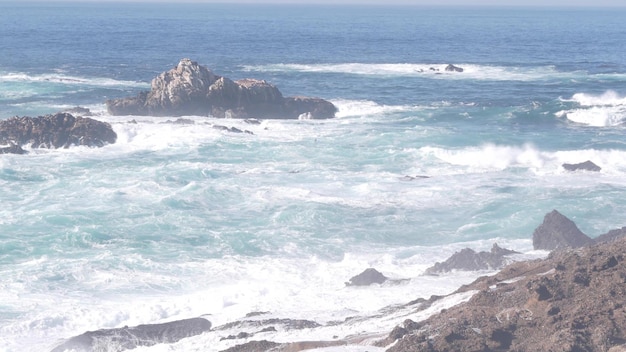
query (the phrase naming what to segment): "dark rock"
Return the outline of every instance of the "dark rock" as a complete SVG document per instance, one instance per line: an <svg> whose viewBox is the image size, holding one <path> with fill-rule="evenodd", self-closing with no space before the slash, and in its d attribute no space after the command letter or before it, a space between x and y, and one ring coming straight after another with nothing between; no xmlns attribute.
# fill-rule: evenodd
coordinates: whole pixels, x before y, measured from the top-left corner
<svg viewBox="0 0 626 352"><path fill-rule="evenodd" d="M222 351L223 352L261 352L273 350L282 345L277 343L265 340L260 341L251 341L247 343L240 345L232 347Z"/></svg>
<svg viewBox="0 0 626 352"><path fill-rule="evenodd" d="M482 251L478 253L471 249L466 248L454 254L443 263L438 262L433 266L425 270L425 274L434 275L447 272L454 270L464 270L469 271L498 269L508 262L506 256L518 253L517 252L499 247L495 242L490 252Z"/></svg>
<svg viewBox="0 0 626 352"><path fill-rule="evenodd" d="M553 211L545 215L543 222L533 233L533 248L541 250L551 250L563 248L578 248L589 244L593 241L586 235L579 230L575 223L554 209Z"/></svg>
<svg viewBox="0 0 626 352"><path fill-rule="evenodd" d="M346 284L348 286L367 286L375 283L380 284L384 283L388 278L383 275L383 274L372 268L368 268L363 272L351 278Z"/></svg>
<svg viewBox="0 0 626 352"><path fill-rule="evenodd" d="M452 72L463 72L464 70L463 68L450 64L445 67L445 71Z"/></svg>
<svg viewBox="0 0 626 352"><path fill-rule="evenodd" d="M285 319L271 318L273 319L257 320L246 320L231 322L220 326L215 328L215 330L225 330L237 328L241 329L243 328L247 329L279 325L285 330L299 330L303 329L316 328L321 326L320 324L314 321L293 319Z"/></svg>
<svg viewBox="0 0 626 352"><path fill-rule="evenodd" d="M589 160L584 162L575 164L570 164L566 163L562 164L563 168L569 171L578 171L576 170L592 171L597 172L601 170L601 167L600 167Z"/></svg>
<svg viewBox="0 0 626 352"><path fill-rule="evenodd" d="M76 117L67 113L56 113L58 114L35 117L14 117L0 122L0 144L29 145L33 148L65 148L75 145L95 147L100 147L106 144L115 143L117 136L109 124L88 118Z"/></svg>
<svg viewBox="0 0 626 352"><path fill-rule="evenodd" d="M26 151L22 149L22 147L13 143L10 143L9 146L4 147L0 147L0 154L26 154Z"/></svg>
<svg viewBox="0 0 626 352"><path fill-rule="evenodd" d="M623 308L626 304L626 259L626 238L621 237L612 242L586 246L574 251L554 251L545 259L514 263L507 266L495 275L483 277L459 289L456 293L473 291L477 292L467 302L459 304L416 324L403 324L407 332L386 351L391 352L426 351L587 351L591 352L620 351L626 341L626 315ZM578 284L575 279L584 272L588 285ZM382 341L392 343L393 337Z"/></svg>
<svg viewBox="0 0 626 352"><path fill-rule="evenodd" d="M173 343L185 338L198 335L211 329L211 323L207 320L203 318L192 318L159 324L151 324L111 329L104 329L87 332L81 335L71 338L66 342L52 350L52 352L61 352L69 350L76 352L91 352L103 347L114 346L116 351L131 349L141 346L151 346L156 344L169 343Z"/></svg>
<svg viewBox="0 0 626 352"><path fill-rule="evenodd" d="M109 112L116 115L153 115L158 116L209 115L222 118L264 118L285 119L308 118L316 119L333 118L337 110L333 104L323 99L303 97L284 97L277 87L263 80L247 79L236 81L216 75L208 69L188 59L182 59L174 69L163 73L153 79L150 92L140 92L136 97L108 100L106 104Z"/></svg>

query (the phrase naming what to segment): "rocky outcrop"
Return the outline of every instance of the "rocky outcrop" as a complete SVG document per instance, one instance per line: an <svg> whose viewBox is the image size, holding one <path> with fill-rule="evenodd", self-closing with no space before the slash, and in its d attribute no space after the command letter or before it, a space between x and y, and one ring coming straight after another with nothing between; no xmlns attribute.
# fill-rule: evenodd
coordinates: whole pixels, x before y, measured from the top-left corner
<svg viewBox="0 0 626 352"><path fill-rule="evenodd" d="M347 282L346 281L346 286L367 286L373 284L381 284L388 280L388 278L374 268L368 268L363 272L353 277Z"/></svg>
<svg viewBox="0 0 626 352"><path fill-rule="evenodd" d="M575 251L555 251L546 259L514 263L493 276L480 278L471 284L463 287L456 292L477 291L470 300L419 322L408 320L404 322L402 334L394 333L398 341L386 351L396 352L423 351L427 352L450 351L585 351L594 352L619 350L626 342L626 238L622 237L610 243L587 246Z"/></svg>
<svg viewBox="0 0 626 352"><path fill-rule="evenodd" d="M566 163L562 164L562 166L565 170L572 171L582 170L585 171L591 171L598 172L602 169L600 167L588 159L587 161L580 163L572 164Z"/></svg>
<svg viewBox="0 0 626 352"><path fill-rule="evenodd" d="M482 270L489 270L498 269L508 263L507 255L516 254L517 252L499 247L495 242L494 244L489 252L481 251L482 252L477 252L469 248L466 248L454 254L443 263L438 262L424 272L429 275L435 275L448 272L455 270L473 271Z"/></svg>
<svg viewBox="0 0 626 352"><path fill-rule="evenodd" d="M161 74L152 80L150 92L140 92L136 97L109 100L106 102L109 113L116 115L139 115L172 116L195 115L233 118L292 119L302 118L321 119L334 117L337 110L333 104L323 99L303 97L284 97L277 87L263 80L247 79L236 81L216 75L207 68L189 59L182 59L174 69Z"/></svg>
<svg viewBox="0 0 626 352"><path fill-rule="evenodd" d="M159 324L154 324L140 325L133 327L127 327L112 329L103 329L95 331L90 331L72 338L61 345L53 349L52 352L74 351L75 352L91 352L99 349L121 351L131 349L142 346L151 346L163 343L173 343L185 338L198 335L211 329L211 323L207 320L203 318L192 318Z"/></svg>
<svg viewBox="0 0 626 352"><path fill-rule="evenodd" d="M545 216L541 225L533 232L533 245L534 249L545 250L552 250L566 248L578 248L590 244L593 240L579 230L575 223L557 211L558 210L554 210Z"/></svg>
<svg viewBox="0 0 626 352"><path fill-rule="evenodd" d="M28 145L32 148L67 148L73 145L82 146L101 147L107 144L115 143L117 136L108 123L98 121L90 118L76 117L68 113L57 113L57 114L34 117L14 117L0 122L0 144L8 144L18 146ZM22 149L13 148L18 152Z"/></svg>
<svg viewBox="0 0 626 352"><path fill-rule="evenodd" d="M445 71L450 72L463 72L464 70L463 68L450 64L449 64L445 67Z"/></svg>

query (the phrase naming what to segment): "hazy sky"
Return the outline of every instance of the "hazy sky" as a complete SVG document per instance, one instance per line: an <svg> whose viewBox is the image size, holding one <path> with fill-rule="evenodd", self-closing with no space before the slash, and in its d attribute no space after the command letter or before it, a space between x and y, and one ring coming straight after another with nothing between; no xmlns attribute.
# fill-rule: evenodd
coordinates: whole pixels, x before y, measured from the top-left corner
<svg viewBox="0 0 626 352"><path fill-rule="evenodd" d="M357 4L380 5L432 5L455 6L550 6L571 7L575 6L600 7L626 7L626 0L184 0L180 1L164 0L56 0L60 1L91 2L141 2L180 3L184 2L195 3L255 3L259 4L264 3L299 4ZM7 0L0 0L0 3L9 1Z"/></svg>

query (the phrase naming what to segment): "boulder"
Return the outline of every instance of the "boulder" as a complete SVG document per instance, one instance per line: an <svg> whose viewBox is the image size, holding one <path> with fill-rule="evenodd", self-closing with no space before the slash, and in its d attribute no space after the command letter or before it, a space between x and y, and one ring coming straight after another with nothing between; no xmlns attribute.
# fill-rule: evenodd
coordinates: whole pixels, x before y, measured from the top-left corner
<svg viewBox="0 0 626 352"><path fill-rule="evenodd" d="M375 283L377 284L381 284L388 280L388 278L374 268L368 268L363 272L351 278L346 284L348 286L367 286Z"/></svg>
<svg viewBox="0 0 626 352"><path fill-rule="evenodd" d="M453 270L475 271L480 270L491 270L500 268L508 263L506 256L518 253L518 252L502 248L497 245L495 242L494 244L489 252L482 251L478 253L468 247L454 254L443 263L437 262L433 266L426 269L425 274L434 275L449 272Z"/></svg>
<svg viewBox="0 0 626 352"><path fill-rule="evenodd" d="M533 235L533 248L537 250L552 250L564 248L578 248L590 244L593 240L579 230L575 223L554 209L553 211L545 215L544 219L541 225L534 230Z"/></svg>
<svg viewBox="0 0 626 352"><path fill-rule="evenodd" d="M445 71L450 72L463 72L464 70L463 68L450 64L445 67Z"/></svg>
<svg viewBox="0 0 626 352"><path fill-rule="evenodd" d="M236 81L216 75L210 70L189 59L182 59L174 69L160 74L152 80L150 92L141 92L135 97L108 100L106 103L109 113L116 115L147 115L160 116L209 115L221 118L267 118L286 119L309 118L318 119L333 118L337 110L333 104L323 99L304 97L284 97L277 87L263 80L245 79Z"/></svg>
<svg viewBox="0 0 626 352"><path fill-rule="evenodd" d="M592 171L597 172L601 170L601 167L600 167L588 159L587 161L580 163L574 164L570 164L566 163L562 164L563 168L569 171L578 171L576 170Z"/></svg>
<svg viewBox="0 0 626 352"><path fill-rule="evenodd" d="M207 320L203 318L193 318L158 324L150 324L111 329L103 329L95 331L90 331L80 335L71 338L61 345L53 349L52 352L61 352L65 351L82 352L89 352L97 350L116 351L131 349L141 346L151 346L163 343L173 343L185 338L198 335L211 329L211 323Z"/></svg>
<svg viewBox="0 0 626 352"><path fill-rule="evenodd" d="M94 147L101 147L107 144L115 143L117 136L108 123L98 121L90 118L76 117L68 113L57 113L57 114L34 117L14 117L0 122L0 144L13 144L17 146L30 145L31 148L67 148L73 145L80 145Z"/></svg>

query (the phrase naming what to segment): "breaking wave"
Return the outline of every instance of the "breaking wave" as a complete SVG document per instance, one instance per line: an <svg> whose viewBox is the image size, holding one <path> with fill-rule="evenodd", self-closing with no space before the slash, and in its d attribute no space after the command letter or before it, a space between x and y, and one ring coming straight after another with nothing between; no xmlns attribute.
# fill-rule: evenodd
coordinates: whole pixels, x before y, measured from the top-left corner
<svg viewBox="0 0 626 352"><path fill-rule="evenodd" d="M556 113L557 117L565 118L573 122L594 127L606 127L622 125L626 119L626 97L620 95L614 91L608 91L600 95L595 95L583 93L574 94L570 99L561 99L565 102L571 103L575 106L572 109L562 110Z"/></svg>

